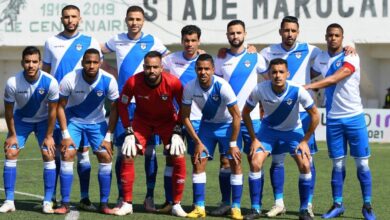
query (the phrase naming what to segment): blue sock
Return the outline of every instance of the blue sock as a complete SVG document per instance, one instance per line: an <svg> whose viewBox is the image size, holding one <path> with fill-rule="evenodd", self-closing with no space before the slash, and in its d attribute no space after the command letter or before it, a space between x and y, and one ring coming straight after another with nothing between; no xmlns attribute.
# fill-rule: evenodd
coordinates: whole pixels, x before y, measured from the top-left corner
<svg viewBox="0 0 390 220"><path fill-rule="evenodd" d="M316 180L316 170L315 165L313 159L313 157L311 157L311 161L310 165L311 165L310 167L312 176L311 181L311 185L309 197L309 204L313 204L312 203L314 192Z"/></svg>
<svg viewBox="0 0 390 220"><path fill-rule="evenodd" d="M145 160L144 165L146 177L147 190L146 197L154 197L154 191L156 180L157 173L158 167L157 160L155 152L155 146L147 146L147 148L151 148L152 149L151 152L145 154ZM149 149L145 150L148 151L148 150Z"/></svg>
<svg viewBox="0 0 390 220"><path fill-rule="evenodd" d="M53 197L53 195L55 187L56 169L56 165L54 159L53 161L45 162L44 163L44 169L43 173L44 183L44 201L46 201L50 202Z"/></svg>
<svg viewBox="0 0 390 220"><path fill-rule="evenodd" d="M231 174L231 169L229 168L221 168L219 174L219 184L220 190L222 197L222 202L227 205L231 205L230 204L231 198L230 200L231 194L231 186L230 182Z"/></svg>
<svg viewBox="0 0 390 220"><path fill-rule="evenodd" d="M13 201L14 201L14 195L15 187L17 172L16 166L17 164L17 160L12 160L6 159L4 163L4 170L3 175L5 192L6 196L6 200Z"/></svg>
<svg viewBox="0 0 390 220"><path fill-rule="evenodd" d="M340 170L333 168L332 173L331 185L332 187L332 194L334 202L335 203L341 204L343 201L343 186L345 175L345 167L344 167Z"/></svg>
<svg viewBox="0 0 390 220"><path fill-rule="evenodd" d="M78 158L77 169L78 174L80 183L80 189L81 199L85 198L89 198L89 184L90 180L91 166L89 158L89 153L88 151L86 152L78 152L77 154Z"/></svg>
<svg viewBox="0 0 390 220"><path fill-rule="evenodd" d="M241 199L242 195L243 187L243 175L241 174L231 174L231 178L230 178L232 190L232 208L240 208Z"/></svg>
<svg viewBox="0 0 390 220"><path fill-rule="evenodd" d="M271 183L273 188L274 198L275 200L279 199L283 199L284 195L283 196L284 188L284 184L285 174L284 167L284 163L279 163L277 164L273 163L271 164L270 173Z"/></svg>
<svg viewBox="0 0 390 220"><path fill-rule="evenodd" d="M61 161L60 181L60 185L62 198L62 202L69 203L70 201L70 195L72 187L73 177L73 164L74 162Z"/></svg>
<svg viewBox="0 0 390 220"><path fill-rule="evenodd" d="M262 193L262 181L263 183L262 177L262 173L261 171L259 172L250 172L248 178L250 195L251 203L251 208L260 211L261 207Z"/></svg>
<svg viewBox="0 0 390 220"><path fill-rule="evenodd" d="M204 207L205 205L205 194L206 178L206 174L204 171L203 173L195 174L193 174L193 203L197 206Z"/></svg>
<svg viewBox="0 0 390 220"><path fill-rule="evenodd" d="M112 163L99 163L98 178L100 190L100 202L103 203L107 203L110 195L111 182L112 176L111 172L112 170Z"/></svg>
<svg viewBox="0 0 390 220"><path fill-rule="evenodd" d="M311 173L307 173L309 174L300 174L299 179L299 186L300 204L300 210L304 210L307 209L309 197L311 186L311 180L312 176Z"/></svg>
<svg viewBox="0 0 390 220"><path fill-rule="evenodd" d="M121 170L122 156L120 152L121 152L121 150L118 146L118 149L117 149L119 153L118 153L115 164L115 168L116 180L118 191L118 197L123 198L123 193L121 181L120 172Z"/></svg>
<svg viewBox="0 0 390 220"><path fill-rule="evenodd" d="M371 173L369 168L365 169L359 167L359 168L357 171L357 176L359 180L361 188L361 190L363 198L363 202L366 204L368 203L369 204L371 203L372 187L372 180Z"/></svg>
<svg viewBox="0 0 390 220"><path fill-rule="evenodd" d="M173 203L173 199L172 184L172 179L173 167L171 166L167 166L165 167L164 176L164 184L165 196L166 202L168 202Z"/></svg>

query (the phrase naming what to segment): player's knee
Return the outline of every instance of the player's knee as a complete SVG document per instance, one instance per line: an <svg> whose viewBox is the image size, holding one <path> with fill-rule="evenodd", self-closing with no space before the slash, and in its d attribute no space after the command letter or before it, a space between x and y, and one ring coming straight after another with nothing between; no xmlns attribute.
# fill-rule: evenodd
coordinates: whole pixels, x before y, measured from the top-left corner
<svg viewBox="0 0 390 220"><path fill-rule="evenodd" d="M62 153L61 157L63 161L73 161L76 154L76 150L74 149L68 149L67 151Z"/></svg>
<svg viewBox="0 0 390 220"><path fill-rule="evenodd" d="M262 163L263 162L259 161L260 160L256 157L252 159L249 159L250 171L253 172L260 172L262 168Z"/></svg>
<svg viewBox="0 0 390 220"><path fill-rule="evenodd" d="M339 158L335 159L332 160L333 164L333 169L336 171L341 172L344 168L345 170L345 160L346 160L344 156L343 158Z"/></svg>
<svg viewBox="0 0 390 220"><path fill-rule="evenodd" d="M40 151L42 152L42 157L44 162L46 162L53 161L55 156L51 154L49 154L49 151L45 150Z"/></svg>
<svg viewBox="0 0 390 220"><path fill-rule="evenodd" d="M112 162L112 158L110 156L106 151L101 151L103 152L96 152L96 153L99 163L110 163Z"/></svg>
<svg viewBox="0 0 390 220"><path fill-rule="evenodd" d="M368 171L370 170L369 165L368 158L355 158L355 164L359 172L360 171Z"/></svg>
<svg viewBox="0 0 390 220"><path fill-rule="evenodd" d="M220 157L220 168L224 168L226 169L230 168L230 166L229 159L226 157L222 155Z"/></svg>
<svg viewBox="0 0 390 220"><path fill-rule="evenodd" d="M19 150L11 148L10 148L6 151L5 156L5 158L8 160L15 160L17 159L19 154Z"/></svg>
<svg viewBox="0 0 390 220"><path fill-rule="evenodd" d="M283 154L275 154L277 155L272 155L272 166L281 167L285 166L284 165L285 156L287 155Z"/></svg>

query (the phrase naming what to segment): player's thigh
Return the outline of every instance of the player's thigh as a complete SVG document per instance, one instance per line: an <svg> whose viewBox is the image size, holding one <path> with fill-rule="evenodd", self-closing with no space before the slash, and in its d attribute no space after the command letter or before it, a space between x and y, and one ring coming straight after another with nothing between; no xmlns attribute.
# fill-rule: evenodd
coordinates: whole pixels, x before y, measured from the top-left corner
<svg viewBox="0 0 390 220"><path fill-rule="evenodd" d="M44 120L44 121L36 123L34 130L35 135L38 141L39 146L42 147L44 139L45 139L48 127L47 126L47 120Z"/></svg>
<svg viewBox="0 0 390 220"><path fill-rule="evenodd" d="M94 124L90 124L86 125L83 133L89 142L93 152L98 152L96 151L101 150L100 147L102 143L105 136L105 134L107 130L107 124L104 120L104 122L102 122Z"/></svg>
<svg viewBox="0 0 390 220"><path fill-rule="evenodd" d="M220 154L229 159L233 159L231 155L228 154L229 148L230 148L230 144L231 136L233 131L233 127L232 123L223 123L218 126L215 131L215 136L216 134L218 144L219 152ZM242 147L242 139L241 132L239 132L236 142L237 142L237 146L241 151Z"/></svg>
<svg viewBox="0 0 390 220"><path fill-rule="evenodd" d="M364 114L362 114L345 120L344 125L346 134L350 148L350 152L351 156L360 158L361 157L366 157L370 156L370 149L367 129Z"/></svg>
<svg viewBox="0 0 390 220"><path fill-rule="evenodd" d="M189 155L193 155L195 147L195 145L194 141L187 131L188 130L184 130L184 135L186 139L187 147L187 151ZM199 132L200 120L192 120L191 123L196 134L200 133Z"/></svg>
<svg viewBox="0 0 390 220"><path fill-rule="evenodd" d="M24 122L20 120L14 119L14 123L18 145L19 149L23 149L27 139L30 133L34 131L34 123L32 123ZM12 148L16 148L16 146L12 146ZM7 137L9 135L8 133Z"/></svg>
<svg viewBox="0 0 390 220"><path fill-rule="evenodd" d="M243 151L247 154L251 153L250 152L251 143L252 143L248 130L243 122L241 122L241 134L244 146ZM257 137L260 130L261 121L259 120L252 120L252 123L254 131Z"/></svg>
<svg viewBox="0 0 390 220"><path fill-rule="evenodd" d="M327 142L328 152L330 158L339 158L345 156L347 153L347 140L344 134L344 127L342 122L341 119L333 119L327 118L326 131Z"/></svg>
<svg viewBox="0 0 390 220"><path fill-rule="evenodd" d="M74 122L72 122L72 121L68 123L68 130L73 141L76 146L75 147L77 150L80 145L81 138L83 134L84 126L84 125L80 123Z"/></svg>
<svg viewBox="0 0 390 220"><path fill-rule="evenodd" d="M307 112L300 112L300 117L302 124L303 131L306 133L308 130L311 123L311 118ZM308 145L310 149L311 154L314 154L318 152L318 147L316 143L315 134L316 133L313 133L310 138L308 142Z"/></svg>
<svg viewBox="0 0 390 220"><path fill-rule="evenodd" d="M281 131L280 134L281 140L288 150L288 151L292 156L296 154L296 152L299 156L301 153L300 151L295 152L296 149L299 144L302 140L304 136L304 132L302 128L300 128L290 131Z"/></svg>
<svg viewBox="0 0 390 220"><path fill-rule="evenodd" d="M209 157L209 159L213 159L214 158L214 154L217 142L217 138L215 134L215 127L216 127L214 123L208 123L202 122L200 124L198 136L206 148L208 152L206 152L202 153L201 157Z"/></svg>
<svg viewBox="0 0 390 220"><path fill-rule="evenodd" d="M157 134L160 136L162 141L164 145L168 145L170 143L170 139L171 139L173 133L173 129L176 124L175 122L171 122L173 123L168 123L164 124L164 126L159 127L155 129ZM157 136L158 135L151 135L153 136ZM150 141L150 138L149 139Z"/></svg>
<svg viewBox="0 0 390 220"><path fill-rule="evenodd" d="M134 120L133 123L132 128L133 126L134 133L140 145L141 144L143 148L144 151L146 148L147 140L149 139L153 132L152 127L142 121Z"/></svg>
<svg viewBox="0 0 390 220"><path fill-rule="evenodd" d="M274 154L274 152L280 152L284 153L285 151L278 145L279 139L279 134L276 130L268 128L264 125L265 126L260 126L259 132L257 136L261 143L265 151L270 153ZM261 151L261 149L259 149L256 151Z"/></svg>
<svg viewBox="0 0 390 220"><path fill-rule="evenodd" d="M83 132L82 137L81 135L81 140L79 145L80 147L84 147L85 148L90 146L91 145L90 143L87 135L86 132Z"/></svg>

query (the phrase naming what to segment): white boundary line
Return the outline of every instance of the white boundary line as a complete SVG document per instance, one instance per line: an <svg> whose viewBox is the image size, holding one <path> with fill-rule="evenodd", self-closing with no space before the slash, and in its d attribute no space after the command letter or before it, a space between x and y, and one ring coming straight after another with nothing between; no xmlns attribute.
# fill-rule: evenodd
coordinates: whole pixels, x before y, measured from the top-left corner
<svg viewBox="0 0 390 220"><path fill-rule="evenodd" d="M15 191L13 192L16 194L32 197L37 198L43 200L44 197L40 195L32 194L23 192ZM0 191L5 191L5 190L4 188L0 188Z"/></svg>
<svg viewBox="0 0 390 220"><path fill-rule="evenodd" d="M20 161L43 161L42 158L31 158L27 159L17 159L18 163ZM6 160L0 160L0 162L4 162Z"/></svg>

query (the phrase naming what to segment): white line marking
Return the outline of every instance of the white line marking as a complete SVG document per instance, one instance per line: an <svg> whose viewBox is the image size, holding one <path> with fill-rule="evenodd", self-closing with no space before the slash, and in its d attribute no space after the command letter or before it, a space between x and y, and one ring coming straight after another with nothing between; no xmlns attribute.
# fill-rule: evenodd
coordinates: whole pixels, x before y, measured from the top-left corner
<svg viewBox="0 0 390 220"><path fill-rule="evenodd" d="M17 159L18 163L20 160L21 162L24 161L42 161L42 158L31 158L27 159ZM4 162L6 160L0 160L0 162Z"/></svg>
<svg viewBox="0 0 390 220"><path fill-rule="evenodd" d="M71 206L71 209L69 213L65 216L65 220L78 220L80 215L80 214L77 210L76 208Z"/></svg>
<svg viewBox="0 0 390 220"><path fill-rule="evenodd" d="M15 191L13 192L16 194L32 197L37 198L43 200L44 197L40 195L32 194L23 192ZM0 188L0 191L5 191L5 190L4 188Z"/></svg>

